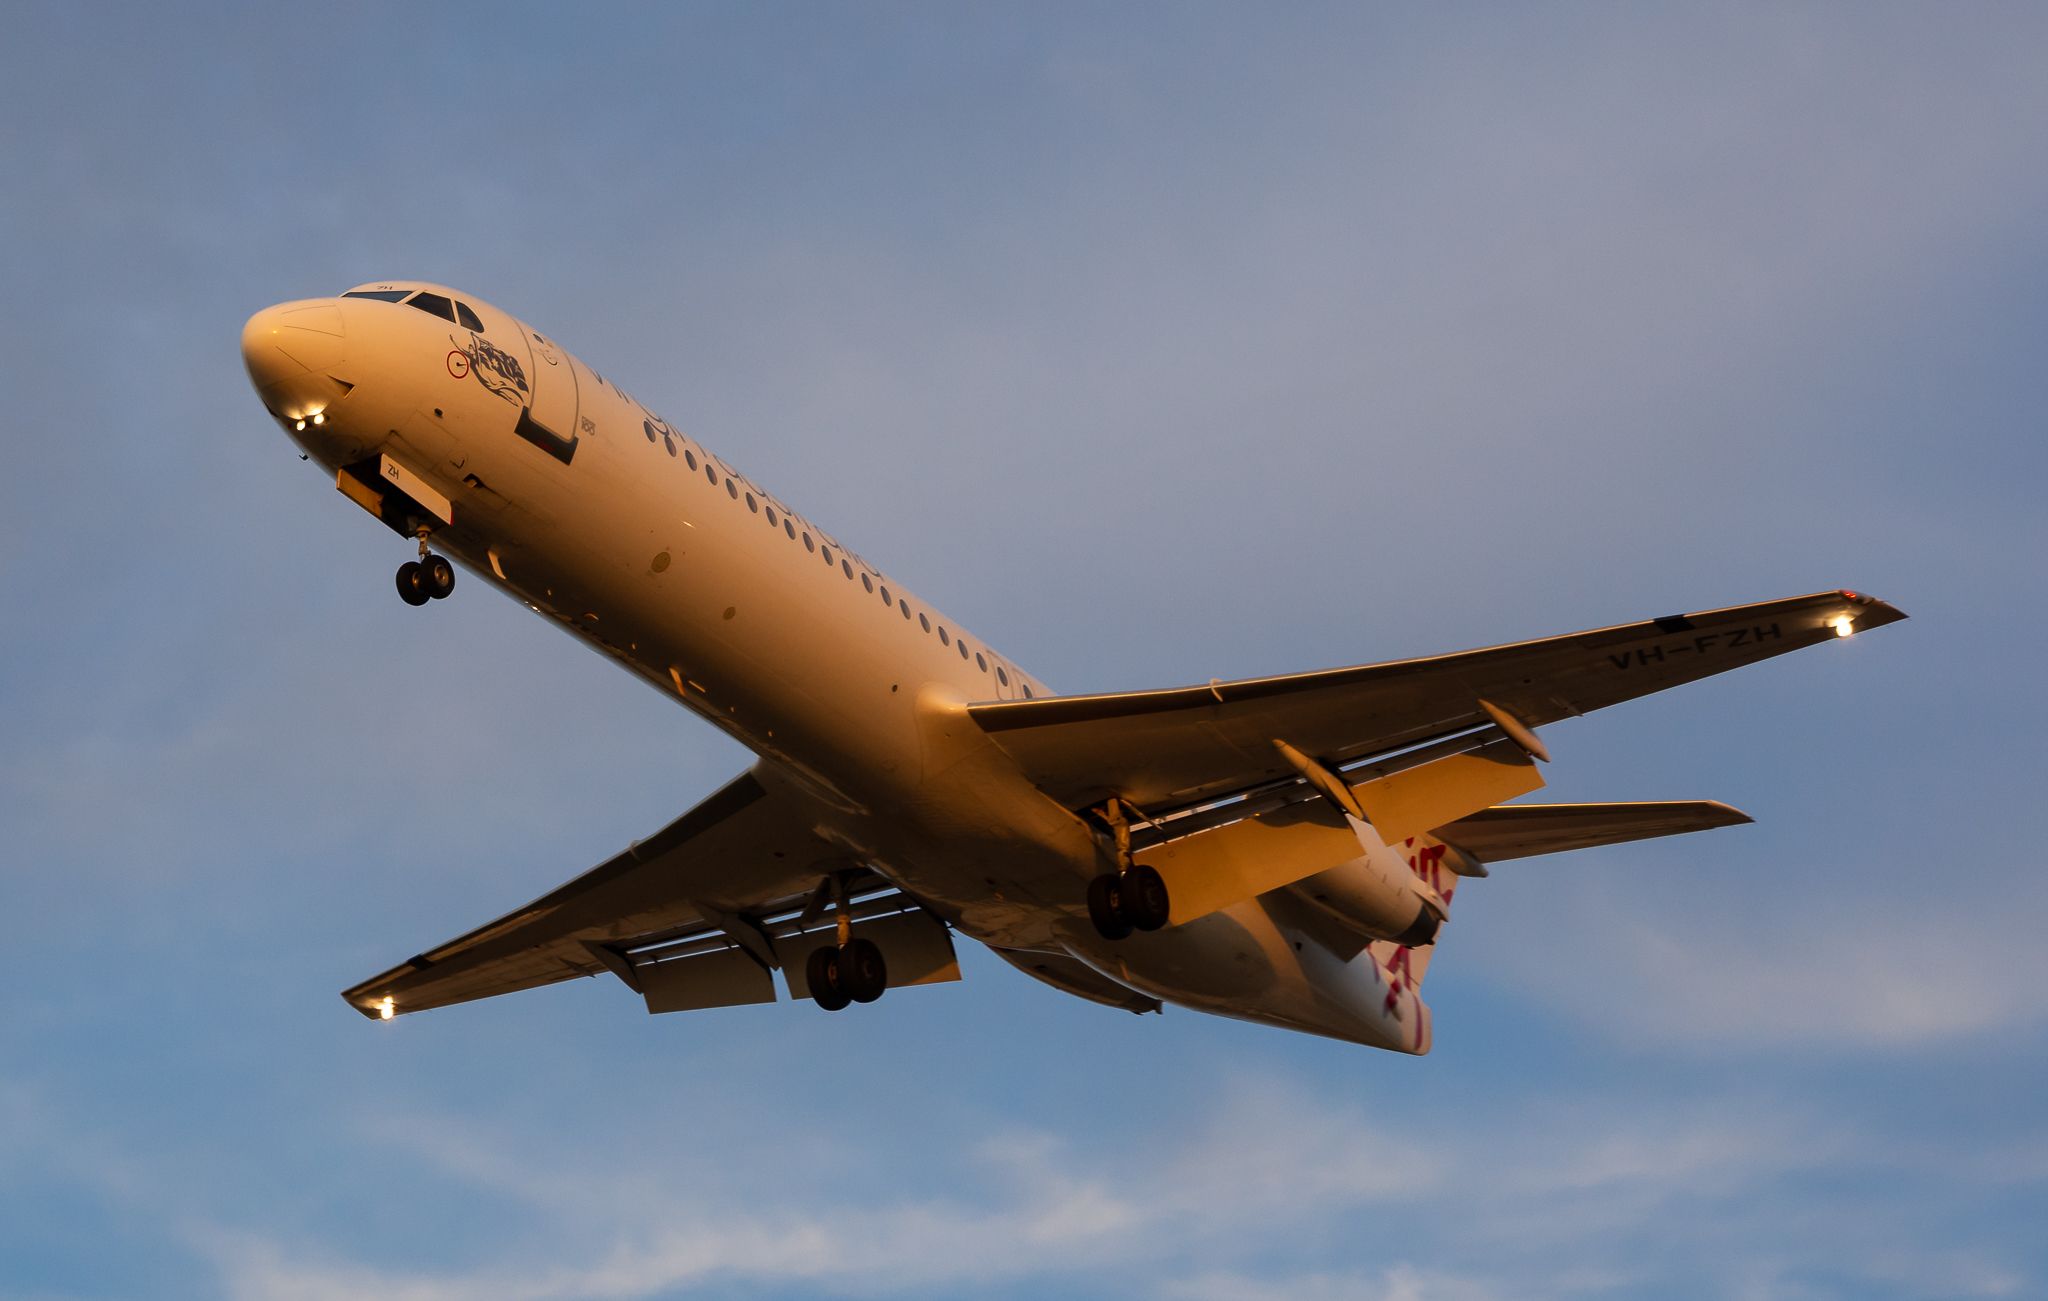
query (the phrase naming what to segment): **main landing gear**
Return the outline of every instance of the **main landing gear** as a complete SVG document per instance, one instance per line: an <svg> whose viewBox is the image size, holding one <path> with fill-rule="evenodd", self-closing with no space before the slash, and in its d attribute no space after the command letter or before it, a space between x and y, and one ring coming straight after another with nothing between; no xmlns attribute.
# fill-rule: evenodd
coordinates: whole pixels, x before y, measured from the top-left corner
<svg viewBox="0 0 2048 1301"><path fill-rule="evenodd" d="M1090 883L1087 896L1089 916L1099 934L1111 941L1126 939L1134 931L1157 931L1167 924L1170 910L1167 888L1155 869L1138 863L1121 873L1107 873L1097 877Z"/></svg>
<svg viewBox="0 0 2048 1301"><path fill-rule="evenodd" d="M1136 810L1121 799L1110 799L1096 814L1108 829L1113 840L1116 860L1124 866L1122 871L1100 875L1090 882L1087 894L1088 914L1098 933L1107 940L1118 941L1129 937L1135 931L1157 931L1167 924L1170 914L1170 902L1166 885L1155 868L1132 861L1130 821Z"/></svg>
<svg viewBox="0 0 2048 1301"><path fill-rule="evenodd" d="M821 947L811 954L806 965L806 978L812 996L820 1008L829 1011L841 1010L851 1003L871 1003L880 997L887 987L886 965L879 947L869 939L855 937L840 945Z"/></svg>
<svg viewBox="0 0 2048 1301"><path fill-rule="evenodd" d="M836 915L835 943L811 952L806 964L806 981L812 997L819 1007L827 1011L840 1011L853 1002L870 1003L879 998L887 988L887 970L882 951L871 939L854 936L847 877L836 871L823 880L805 911L806 919L822 909L829 897Z"/></svg>
<svg viewBox="0 0 2048 1301"><path fill-rule="evenodd" d="M422 606L430 600L446 598L452 591L455 581L455 572L450 561L430 551L423 530L419 537L420 560L406 562L399 567L396 574L396 586L401 599L411 606Z"/></svg>

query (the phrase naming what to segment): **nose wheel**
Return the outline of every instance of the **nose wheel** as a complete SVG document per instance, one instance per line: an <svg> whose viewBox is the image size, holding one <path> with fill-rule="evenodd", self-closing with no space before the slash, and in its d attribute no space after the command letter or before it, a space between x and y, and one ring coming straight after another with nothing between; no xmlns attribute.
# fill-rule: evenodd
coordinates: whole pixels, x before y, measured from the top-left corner
<svg viewBox="0 0 2048 1301"><path fill-rule="evenodd" d="M398 569L395 578L398 595L410 606L421 606L430 600L447 598L455 585L455 572L450 560L429 551L423 534L420 540L420 559L402 564Z"/></svg>

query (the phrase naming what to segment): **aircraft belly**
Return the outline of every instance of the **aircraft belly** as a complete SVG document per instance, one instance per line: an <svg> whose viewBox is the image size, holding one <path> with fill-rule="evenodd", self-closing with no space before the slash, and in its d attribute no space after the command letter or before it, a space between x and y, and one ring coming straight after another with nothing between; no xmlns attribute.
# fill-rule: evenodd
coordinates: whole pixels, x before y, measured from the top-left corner
<svg viewBox="0 0 2048 1301"><path fill-rule="evenodd" d="M1411 1054L1428 1045L1427 1010L1411 994L1398 992L1390 999L1386 978L1368 952L1348 962L1277 922L1256 900L1177 926L1111 943L1080 933L1070 936L1066 950L1102 974L1146 995L1198 1011Z"/></svg>

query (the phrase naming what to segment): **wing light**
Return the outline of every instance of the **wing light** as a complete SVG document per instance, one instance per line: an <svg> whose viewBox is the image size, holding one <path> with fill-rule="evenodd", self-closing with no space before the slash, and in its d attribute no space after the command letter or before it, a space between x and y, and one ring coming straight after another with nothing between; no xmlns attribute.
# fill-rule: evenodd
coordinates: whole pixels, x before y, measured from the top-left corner
<svg viewBox="0 0 2048 1301"><path fill-rule="evenodd" d="M1837 617L1831 621L1831 625L1834 629L1837 638L1847 638L1854 634L1854 624L1852 616L1846 614Z"/></svg>
<svg viewBox="0 0 2048 1301"><path fill-rule="evenodd" d="M392 996L386 995L377 1005L379 1019L389 1021L395 1016L395 1004Z"/></svg>

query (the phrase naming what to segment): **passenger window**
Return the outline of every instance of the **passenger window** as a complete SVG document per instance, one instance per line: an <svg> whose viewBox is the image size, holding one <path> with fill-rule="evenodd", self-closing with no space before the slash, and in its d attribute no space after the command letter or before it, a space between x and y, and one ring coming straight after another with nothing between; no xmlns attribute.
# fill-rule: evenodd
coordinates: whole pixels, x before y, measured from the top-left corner
<svg viewBox="0 0 2048 1301"><path fill-rule="evenodd" d="M745 501L747 506L751 513L759 513L760 509L758 502L750 492L745 494Z"/></svg>
<svg viewBox="0 0 2048 1301"><path fill-rule="evenodd" d="M783 521L783 528L787 536L793 540L796 538L797 534L792 522L786 515Z"/></svg>
<svg viewBox="0 0 2048 1301"><path fill-rule="evenodd" d="M412 291L400 289L391 290L359 290L346 292L341 296L369 299L391 303L395 303L405 298Z"/></svg>
<svg viewBox="0 0 2048 1301"><path fill-rule="evenodd" d="M995 671L1000 684L1006 687L1009 685L1009 680L1005 669L1000 664Z"/></svg>
<svg viewBox="0 0 2048 1301"><path fill-rule="evenodd" d="M875 591L875 587L871 577L864 572L861 576L861 580L866 591L871 594ZM884 597L885 603L887 598Z"/></svg>
<svg viewBox="0 0 2048 1301"><path fill-rule="evenodd" d="M830 568L833 564L833 557L830 548L826 547L822 552L824 562Z"/></svg>
<svg viewBox="0 0 2048 1301"><path fill-rule="evenodd" d="M714 486L718 483L717 473L715 469L707 459L704 468L709 482Z"/></svg>
<svg viewBox="0 0 2048 1301"><path fill-rule="evenodd" d="M455 306L459 322L463 327L477 333L483 332L483 324L478 316L468 305L457 301Z"/></svg>
<svg viewBox="0 0 2048 1301"><path fill-rule="evenodd" d="M698 468L698 462L693 451L685 449L685 458L689 468L693 471Z"/></svg>
<svg viewBox="0 0 2048 1301"><path fill-rule="evenodd" d="M922 629L928 633L932 630L932 626L927 615L921 612L918 616L918 621Z"/></svg>
<svg viewBox="0 0 2048 1301"><path fill-rule="evenodd" d="M726 482L729 497L735 500L738 500L738 491L735 480L728 478Z"/></svg>
<svg viewBox="0 0 2048 1301"><path fill-rule="evenodd" d="M767 507L765 513L767 521L774 527L777 523L777 515L775 510L772 505Z"/></svg>
<svg viewBox="0 0 2048 1301"><path fill-rule="evenodd" d="M1028 683L1022 686L1022 694L1027 699L1032 699L1032 692Z"/></svg>
<svg viewBox="0 0 2048 1301"><path fill-rule="evenodd" d="M816 548L814 541L809 533L806 531L802 534L801 539L807 551L815 552Z"/></svg>
<svg viewBox="0 0 2048 1301"><path fill-rule="evenodd" d="M899 599L898 605L903 617L907 620L912 616L907 603L907 599Z"/></svg>
<svg viewBox="0 0 2048 1301"><path fill-rule="evenodd" d="M408 300L408 304L428 313L442 318L451 323L457 320L451 300L443 295L421 292Z"/></svg>
<svg viewBox="0 0 2048 1301"><path fill-rule="evenodd" d="M845 577L850 582L854 576L850 563L842 557L840 564Z"/></svg>
<svg viewBox="0 0 2048 1301"><path fill-rule="evenodd" d="M985 673L988 671L988 664L982 653L976 651L975 660L979 669Z"/></svg>

